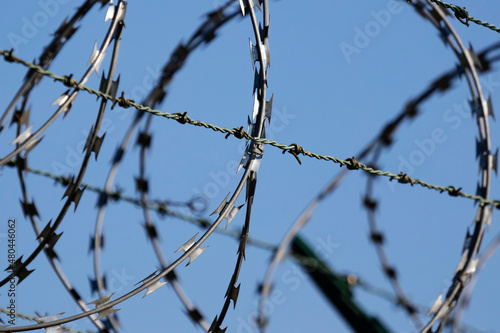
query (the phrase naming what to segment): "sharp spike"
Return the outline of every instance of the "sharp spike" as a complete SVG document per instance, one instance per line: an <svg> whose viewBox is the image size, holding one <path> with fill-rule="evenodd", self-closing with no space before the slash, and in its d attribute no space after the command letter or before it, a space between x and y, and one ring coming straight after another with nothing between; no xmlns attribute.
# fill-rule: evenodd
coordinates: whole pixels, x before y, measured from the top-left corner
<svg viewBox="0 0 500 333"><path fill-rule="evenodd" d="M58 320L59 318L64 312L58 314L41 317L37 318L38 323L50 323L50 322ZM67 330L62 328L59 324L55 326L47 327L45 329L45 333L54 333L67 332Z"/></svg>
<svg viewBox="0 0 500 333"><path fill-rule="evenodd" d="M98 74L101 65L105 57L105 53L103 53L101 57L97 56L97 59L95 63L95 67L94 70L98 77L99 73Z"/></svg>
<svg viewBox="0 0 500 333"><path fill-rule="evenodd" d="M251 93L255 93L255 90L259 88L261 84L260 81L260 76L257 68L255 68L254 75L254 83L253 92Z"/></svg>
<svg viewBox="0 0 500 333"><path fill-rule="evenodd" d="M441 293L436 300L429 310L427 314L428 315L433 314L431 313L436 313L442 305L443 304L442 293Z"/></svg>
<svg viewBox="0 0 500 333"><path fill-rule="evenodd" d="M152 284L151 286L147 287L147 291L146 292L143 296L142 298L143 298L155 291L164 285L168 283L169 282L161 282L161 280L158 280L158 281ZM158 276L157 272L159 271L157 270L144 279L138 282L136 285L142 282L143 284L144 285L148 283Z"/></svg>
<svg viewBox="0 0 500 333"><path fill-rule="evenodd" d="M499 150L498 147L494 154L490 154L491 162L491 168L495 171L495 175L499 174L498 173L498 156Z"/></svg>
<svg viewBox="0 0 500 333"><path fill-rule="evenodd" d="M137 191L141 193L145 193L148 192L148 188L149 188L148 184L148 180L144 178L135 178L136 183L136 187Z"/></svg>
<svg viewBox="0 0 500 333"><path fill-rule="evenodd" d="M61 106L68 100L69 96L70 89L67 90L55 100L54 101L51 105L58 105L59 107Z"/></svg>
<svg viewBox="0 0 500 333"><path fill-rule="evenodd" d="M100 149L102 145L102 143L106 134L105 132L101 137L96 137L95 141L94 139L94 143L92 146L91 151L95 153L95 159L97 162L97 159Z"/></svg>
<svg viewBox="0 0 500 333"><path fill-rule="evenodd" d="M469 249L466 249L463 253L460 261L455 272L455 274L460 271L464 269L465 264L467 260L468 252L469 254Z"/></svg>
<svg viewBox="0 0 500 333"><path fill-rule="evenodd" d="M243 205L239 205L241 206L233 206L226 216L225 217L226 221L227 219L227 223L225 227L226 230L228 226L232 220L236 215Z"/></svg>
<svg viewBox="0 0 500 333"><path fill-rule="evenodd" d="M36 239L38 239L37 240L41 238L45 239L49 234L51 229L50 223L51 225L52 220L50 220L45 226L43 230L40 233Z"/></svg>
<svg viewBox="0 0 500 333"><path fill-rule="evenodd" d="M477 258L472 260L471 260L464 273L465 275L469 275L473 274L476 270L479 260L479 258Z"/></svg>
<svg viewBox="0 0 500 333"><path fill-rule="evenodd" d="M469 43L469 48L468 52L475 66L481 71L483 71L483 67L481 62L474 49L473 50L472 44Z"/></svg>
<svg viewBox="0 0 500 333"><path fill-rule="evenodd" d="M236 307L237 299L238 297L241 284L241 282L238 286L234 285L231 286L231 287L226 293L225 297L229 296L229 297L233 302L234 308Z"/></svg>
<svg viewBox="0 0 500 333"><path fill-rule="evenodd" d="M109 21L107 20L113 19L113 17L115 13L115 9L116 7L111 2L109 6L108 7L105 18L104 22Z"/></svg>
<svg viewBox="0 0 500 333"><path fill-rule="evenodd" d="M137 140L137 144L142 146L146 148L150 147L151 141L151 135L145 132L140 132Z"/></svg>
<svg viewBox="0 0 500 333"><path fill-rule="evenodd" d="M241 160L237 170L236 173L238 173L241 169L243 166L246 170L248 163L248 146L244 153Z"/></svg>
<svg viewBox="0 0 500 333"><path fill-rule="evenodd" d="M208 248L208 246L204 248L199 248L200 244L196 245L194 240L198 234L198 233L195 235L178 249L175 252L182 250L185 252L190 251L193 246L197 246L196 247L193 251L189 257L190 259L187 265L185 266L187 266L193 262L196 258Z"/></svg>
<svg viewBox="0 0 500 333"><path fill-rule="evenodd" d="M472 115L478 115L478 112L476 112L480 109L481 105L477 100L469 100L469 102L471 109Z"/></svg>
<svg viewBox="0 0 500 333"><path fill-rule="evenodd" d="M62 231L60 234L53 233L50 237L47 243L49 249L53 249L56 243L62 235Z"/></svg>
<svg viewBox="0 0 500 333"><path fill-rule="evenodd" d="M105 76L105 74L103 70L101 80L100 82L99 91L103 93L106 93L106 89L108 84L108 80ZM97 100L99 97L100 96L97 96Z"/></svg>
<svg viewBox="0 0 500 333"><path fill-rule="evenodd" d="M108 94L114 98L112 99L116 98L117 91L119 86L120 79L120 75L118 75L118 78L114 81L112 81L111 89L110 90Z"/></svg>
<svg viewBox="0 0 500 333"><path fill-rule="evenodd" d="M26 141L32 135L31 130L33 126L34 125L31 125L27 128L21 133L10 143L11 145L16 144L20 144L20 145Z"/></svg>
<svg viewBox="0 0 500 333"><path fill-rule="evenodd" d="M114 293L112 293L108 295L86 304L89 305L95 305L97 309L104 306L108 303L110 302L110 298L112 297ZM112 314L120 310L121 309L114 309L110 306L109 308L98 311L98 316L95 320L99 320Z"/></svg>
<svg viewBox="0 0 500 333"><path fill-rule="evenodd" d="M97 45L97 41L95 41L92 52L91 53L90 57L88 61L88 65L89 64L93 63L98 56L99 55L99 51Z"/></svg>
<svg viewBox="0 0 500 333"><path fill-rule="evenodd" d="M258 99L257 94L254 94L254 100L252 116L252 121L255 121L257 115L259 111L260 103Z"/></svg>
<svg viewBox="0 0 500 333"><path fill-rule="evenodd" d="M491 95L489 95L487 102L488 115L490 115L494 121L496 121L494 111L492 102L491 97Z"/></svg>
<svg viewBox="0 0 500 333"><path fill-rule="evenodd" d="M156 239L158 238L158 234L155 226L154 225L150 225L145 223L144 226L146 230L147 234L150 239Z"/></svg>
<svg viewBox="0 0 500 333"><path fill-rule="evenodd" d="M255 6L261 11L262 11L259 0L249 0L250 5Z"/></svg>
<svg viewBox="0 0 500 333"><path fill-rule="evenodd" d="M271 62L270 51L268 38L265 38L264 41L264 49L266 60L267 61L266 68L269 67L270 67Z"/></svg>
<svg viewBox="0 0 500 333"><path fill-rule="evenodd" d="M227 199L229 198L230 193L228 193L228 194L223 200L219 206L218 206L214 212L209 215L211 216L215 214L215 213L219 213L220 214L223 210L227 204L228 203Z"/></svg>
<svg viewBox="0 0 500 333"><path fill-rule="evenodd" d="M243 1L244 0L239 0L240 8L243 16L245 16L245 5Z"/></svg>
<svg viewBox="0 0 500 333"><path fill-rule="evenodd" d="M262 159L262 155L258 155L260 156L256 156L255 159L254 159L249 162L250 170L256 173L257 173L261 163Z"/></svg>
<svg viewBox="0 0 500 333"><path fill-rule="evenodd" d="M80 189L79 188L75 191L71 200L74 202L75 206L74 210L75 212L77 208L80 200L85 189L86 189L86 185L84 188Z"/></svg>
<svg viewBox="0 0 500 333"><path fill-rule="evenodd" d="M264 121L261 135L261 138L266 138L266 128L265 123Z"/></svg>
<svg viewBox="0 0 500 333"><path fill-rule="evenodd" d="M195 243L195 239L199 233L196 233L193 237L186 242L178 249L174 252L177 252L181 250L185 252L187 252L190 248Z"/></svg>
<svg viewBox="0 0 500 333"><path fill-rule="evenodd" d="M250 52L252 65L252 69L255 69L255 61L256 63L259 59L259 52L257 47L253 45L251 39L249 39Z"/></svg>
<svg viewBox="0 0 500 333"><path fill-rule="evenodd" d="M20 201L23 212L24 217L29 216L33 216L31 217L38 216L39 218L39 214L33 200L30 204L30 202L25 202L21 200Z"/></svg>
<svg viewBox="0 0 500 333"><path fill-rule="evenodd" d="M250 200L248 199L252 197L253 197L255 192L257 179L256 178L255 174L250 174L248 180L247 179L246 196L246 201Z"/></svg>
<svg viewBox="0 0 500 333"><path fill-rule="evenodd" d="M189 257L190 259L187 265L185 266L188 266L190 264L200 255L208 248L208 246L204 248L197 247Z"/></svg>
<svg viewBox="0 0 500 333"><path fill-rule="evenodd" d="M484 198L485 196L486 198L486 187L481 186L479 183L477 184L476 195L478 195Z"/></svg>
<svg viewBox="0 0 500 333"><path fill-rule="evenodd" d="M462 253L468 249L471 243L472 238L472 234L469 233L469 229L467 229L466 235L463 246Z"/></svg>
<svg viewBox="0 0 500 333"><path fill-rule="evenodd" d="M199 323L203 320L203 317L199 310L195 308L191 308L193 309L189 309L186 313L194 322Z"/></svg>
<svg viewBox="0 0 500 333"><path fill-rule="evenodd" d="M253 135L254 124L252 122L249 116L248 115L247 124L247 133L250 133L248 134Z"/></svg>
<svg viewBox="0 0 500 333"><path fill-rule="evenodd" d="M18 278L18 280L17 284L19 285L25 278L31 274L34 270L27 270L27 268L25 267L21 267L24 265L22 261L23 256L21 255L15 262L8 267L5 271L12 270Z"/></svg>
<svg viewBox="0 0 500 333"><path fill-rule="evenodd" d="M477 137L476 139L476 159L486 150L486 146L484 141L481 140L481 142Z"/></svg>
<svg viewBox="0 0 500 333"><path fill-rule="evenodd" d="M268 122L270 125L272 114L273 100L274 94L273 94L270 99L270 100L266 102L265 109L265 116L268 120Z"/></svg>
<svg viewBox="0 0 500 333"><path fill-rule="evenodd" d="M14 124L12 123L17 123L20 125L25 125L27 126L29 122L29 118L31 109L31 105L27 110L18 109L17 108L13 114L12 119L10 125Z"/></svg>

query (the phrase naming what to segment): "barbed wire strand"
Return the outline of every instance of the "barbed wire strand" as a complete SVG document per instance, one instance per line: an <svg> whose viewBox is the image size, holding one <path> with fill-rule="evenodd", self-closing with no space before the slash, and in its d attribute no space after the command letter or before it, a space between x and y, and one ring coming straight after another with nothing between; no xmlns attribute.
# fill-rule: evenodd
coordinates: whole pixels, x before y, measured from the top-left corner
<svg viewBox="0 0 500 333"><path fill-rule="evenodd" d="M0 48L0 55L4 55L4 60L21 64L25 66L36 70L43 75L50 77L57 81L61 82L68 86L81 90L105 99L111 100L124 108L133 107L138 110L154 114L154 115L175 120L183 124L187 124L202 127L226 134L234 135L236 138L250 140L257 143L267 144L285 151L293 152L297 155L303 155L320 160L331 161L341 166L352 166L351 162L333 156L316 153L306 150L298 144L287 145L263 138L256 138L243 131L238 128L231 129L192 119L187 116L187 112L182 113L172 113L164 112L138 104L129 99L125 98L124 93L120 98L115 98L100 91L91 88L84 85L80 85L69 76L59 76L32 63L21 59L13 54L13 50L7 51ZM490 200L478 195L462 192L455 186L448 186L436 185L417 179L412 179L402 172L397 174L372 168L362 163L358 163L359 169L378 176L384 176L403 184L419 185L428 189L442 192L446 192L452 196L457 196L473 200L486 205L490 205L499 208L500 206L500 200ZM2 160L0 166L8 162Z"/></svg>
<svg viewBox="0 0 500 333"><path fill-rule="evenodd" d="M440 6L445 8L450 9L454 12L456 18L462 23L469 26L468 22L470 21L487 28L493 31L500 33L500 28L498 28L494 25L484 21L482 21L471 16L469 14L465 7L461 7L438 0L428 0ZM411 2L411 0L408 1Z"/></svg>

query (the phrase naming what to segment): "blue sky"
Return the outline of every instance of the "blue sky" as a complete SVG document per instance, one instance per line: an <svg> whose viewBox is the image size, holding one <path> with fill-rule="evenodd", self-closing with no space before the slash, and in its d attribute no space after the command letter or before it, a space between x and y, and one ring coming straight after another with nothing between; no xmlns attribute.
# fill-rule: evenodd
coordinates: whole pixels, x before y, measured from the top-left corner
<svg viewBox="0 0 500 333"><path fill-rule="evenodd" d="M424 91L435 78L458 64L452 50L444 45L435 28L403 1L304 2L306 1L271 1L270 49L272 62L268 72L268 94L274 94L273 115L267 138L286 144L296 142L308 150L341 158L355 156L411 98ZM472 201L380 179L375 182L375 195L378 201L377 220L386 237L386 251L404 289L413 302L429 308L440 293L446 291L460 258L464 235L477 213ZM411 176L438 185L454 185L474 194L478 177L475 145L478 129L466 105L470 95L466 81L462 78L443 94L437 94L421 105L418 117L400 127L389 150L383 151L378 167L396 173L405 170ZM188 111L189 117L230 128L245 126L252 109L253 74L247 40L255 41L248 16L225 25L213 42L196 50L173 80L160 110L172 113ZM152 125L153 139L146 166L151 199L185 201L201 193L210 201L205 217L233 190L241 177L234 172L242 154L242 141L209 130L155 117ZM119 92L140 102L179 42L187 40L219 2L177 2L129 1L117 67L120 78ZM334 194L325 199L301 233L325 257L328 264L338 272L355 274L379 288L391 290L370 242L367 215L362 206L367 178L363 171L351 171ZM338 165L301 156L302 166L291 155L266 145L259 174L249 236L277 245L308 203L340 169ZM144 218L141 210L125 202L109 204L104 225L105 241L101 267L107 272L109 288L117 297L133 289L135 284L159 267L143 228ZM295 263L288 260L279 266L274 279L274 289L282 292L269 307L269 332L329 331L340 332L351 331ZM0 49L13 49L16 55L28 61L37 58L63 19L73 13L77 3L55 0L26 3L7 2L0 14ZM29 155L30 167L68 176L79 171L82 148L99 108L94 96L81 91L67 117L58 119L46 132L42 141ZM213 234L204 245L210 247L190 266L177 269L182 287L210 323L220 310L236 258L237 242L226 235ZM94 233L97 194L86 190L75 213L71 207L59 230L64 232L56 246L62 268L87 303L98 297L90 293L88 278L93 276L92 256L88 254L89 237ZM202 331L189 321L169 284L143 299L139 295L116 307L124 332L172 330L178 332ZM17 310L25 314L66 312L62 317L80 313L52 271L46 259L41 256L28 267L36 271L18 286ZM103 22L107 10L95 8L80 22L78 30L49 68L59 75L73 73L76 79L84 73L95 41L100 45L111 22ZM237 307L229 309L225 324L230 332L249 332L258 299L256 287L262 280L272 253L249 245L240 277L241 286ZM497 326L499 257L494 255L480 275L464 317L464 322L485 332L495 332ZM0 180L2 189L0 232L6 234L8 218L18 220L17 253L28 255L36 246L34 233L19 204L20 188L15 169L3 167ZM92 158L83 181L102 188L114 153L136 111L117 107L111 111L108 106L103 124L106 134L97 162ZM40 213L42 226L59 214L64 188L47 178L27 173L27 188ZM386 300L358 288L354 294L364 308L395 332L411 332L416 330L402 310ZM174 251L201 229L189 223L152 214L160 235L163 253L170 261L178 258ZM50 104L68 88L45 77L31 95L31 123L36 129L56 110ZM26 67L1 61L0 66L0 109L5 109L24 79ZM474 24L466 27L450 15L449 19L466 45L472 44L476 52L499 40L499 34ZM137 197L134 181L139 172L139 147L128 149L115 182L127 195ZM456 1L474 17L497 24L499 4L485 1ZM500 75L496 64L491 72L481 76L484 91L491 96L494 109L499 109ZM11 151L16 128L12 125L0 134L1 157ZM495 216L482 244L485 248L500 230ZM493 151L497 148L499 126L489 118ZM240 230L245 218L242 210L227 229ZM497 176L492 177L490 198L500 198ZM69 326L82 330L94 328L85 318ZM86 85L98 89L100 78L94 73ZM0 249L0 267L7 266L6 250ZM0 307L8 303L6 293L0 290ZM110 51L99 70L108 70ZM29 23L36 27L26 35ZM325 249L323 243L336 245Z"/></svg>

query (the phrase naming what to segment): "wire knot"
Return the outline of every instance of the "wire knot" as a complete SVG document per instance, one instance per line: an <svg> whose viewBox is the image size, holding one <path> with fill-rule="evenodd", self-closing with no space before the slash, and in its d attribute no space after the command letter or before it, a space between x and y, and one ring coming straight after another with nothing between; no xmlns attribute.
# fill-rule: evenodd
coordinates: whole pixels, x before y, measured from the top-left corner
<svg viewBox="0 0 500 333"><path fill-rule="evenodd" d="M173 115L179 116L178 117L177 119L176 119L179 123L184 124L191 120L187 115L187 112L183 112L185 113L174 113Z"/></svg>
<svg viewBox="0 0 500 333"><path fill-rule="evenodd" d="M129 108L134 102L134 100L125 98L124 96L124 92L122 91L121 95L119 98L115 98L111 107L112 110L116 104L117 102L118 104L118 105L124 108Z"/></svg>
<svg viewBox="0 0 500 333"><path fill-rule="evenodd" d="M288 148L283 150L283 154L288 151L290 153L295 157L300 165L301 165L301 161L299 157L298 158L298 154L304 154L304 148L299 145L295 143L289 144L291 145L289 146L293 148Z"/></svg>
<svg viewBox="0 0 500 333"><path fill-rule="evenodd" d="M469 15L467 10L463 6L462 8L455 6L453 9L455 16L461 23L467 26L469 26ZM465 22L464 20L465 18Z"/></svg>
<svg viewBox="0 0 500 333"><path fill-rule="evenodd" d="M352 170L356 170L360 169L360 163L356 160L355 160L354 156L350 158L348 158L345 160L351 164L346 164L347 169Z"/></svg>
<svg viewBox="0 0 500 333"><path fill-rule="evenodd" d="M9 62L18 62L18 60L13 54L14 49L10 49L8 52L4 53L4 59Z"/></svg>
<svg viewBox="0 0 500 333"><path fill-rule="evenodd" d="M462 194L461 191L462 188L461 187L459 188L458 189L453 186L449 186L450 190L449 188L448 193L451 196L458 196Z"/></svg>
<svg viewBox="0 0 500 333"><path fill-rule="evenodd" d="M414 184L414 180L407 175L406 173L400 172L401 173L397 176L392 176L390 179L391 182L394 179L398 179L396 180L400 183L410 183L412 187Z"/></svg>
<svg viewBox="0 0 500 333"><path fill-rule="evenodd" d="M77 88L78 84L72 77L74 75L72 74L68 75L64 75L63 78L62 83L66 86L70 88L74 87Z"/></svg>
<svg viewBox="0 0 500 333"><path fill-rule="evenodd" d="M228 133L225 137L226 139L232 134L237 138L240 139L245 138L247 134L245 130L243 130L243 126L242 126L238 128L234 128L234 133Z"/></svg>

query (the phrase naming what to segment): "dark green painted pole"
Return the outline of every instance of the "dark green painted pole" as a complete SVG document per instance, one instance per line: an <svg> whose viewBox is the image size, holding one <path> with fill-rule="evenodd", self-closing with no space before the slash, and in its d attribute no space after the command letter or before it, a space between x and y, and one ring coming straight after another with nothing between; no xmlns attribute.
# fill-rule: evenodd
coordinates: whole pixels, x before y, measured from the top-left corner
<svg viewBox="0 0 500 333"><path fill-rule="evenodd" d="M304 240L297 235L293 240L292 245L293 254L297 254L301 256L303 260L297 261L305 270L313 280L317 286L351 327L354 331L362 333L374 332L375 333L389 333L390 331L381 324L377 319L366 314L356 302L353 298L353 296L346 278L338 276L322 262Z"/></svg>

